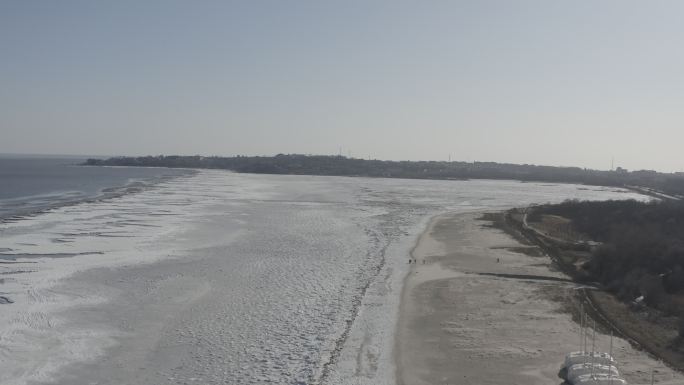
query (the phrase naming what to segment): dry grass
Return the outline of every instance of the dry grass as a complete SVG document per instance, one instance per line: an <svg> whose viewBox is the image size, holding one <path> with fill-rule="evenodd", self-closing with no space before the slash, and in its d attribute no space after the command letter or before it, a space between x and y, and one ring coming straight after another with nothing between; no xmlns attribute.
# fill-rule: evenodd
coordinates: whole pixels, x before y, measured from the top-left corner
<svg viewBox="0 0 684 385"><path fill-rule="evenodd" d="M617 328L620 332L636 342L641 347L662 359L677 370L684 371L684 353L680 351L674 343L677 340L676 318L672 317L666 317L649 310L635 311L628 305L620 301L610 294L602 291L591 291L590 298L604 317Z"/></svg>
<svg viewBox="0 0 684 385"><path fill-rule="evenodd" d="M588 240L587 237L575 231L570 220L560 216L543 214L545 215L541 215L541 220L537 222L529 222L528 225L543 234L567 242L575 242Z"/></svg>

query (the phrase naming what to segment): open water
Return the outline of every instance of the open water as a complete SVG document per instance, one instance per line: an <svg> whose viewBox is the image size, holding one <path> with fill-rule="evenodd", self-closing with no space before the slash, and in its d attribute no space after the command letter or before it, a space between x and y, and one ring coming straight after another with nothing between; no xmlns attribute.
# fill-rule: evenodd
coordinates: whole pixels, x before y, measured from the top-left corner
<svg viewBox="0 0 684 385"><path fill-rule="evenodd" d="M27 215L58 206L111 196L138 190L167 178L187 174L187 170L155 168L99 167L85 167L79 165L87 159L79 157L41 157L0 155L0 219L20 215Z"/></svg>

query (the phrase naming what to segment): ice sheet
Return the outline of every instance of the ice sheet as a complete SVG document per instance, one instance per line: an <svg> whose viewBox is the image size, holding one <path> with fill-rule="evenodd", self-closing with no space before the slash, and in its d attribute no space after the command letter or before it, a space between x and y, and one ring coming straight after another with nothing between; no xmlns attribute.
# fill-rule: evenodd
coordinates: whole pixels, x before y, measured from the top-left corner
<svg viewBox="0 0 684 385"><path fill-rule="evenodd" d="M35 381L65 383L273 383L394 384L393 337L402 282L410 249L429 218L439 212L496 209L575 198L596 199L644 198L635 194L611 188L495 181L442 181L235 174L221 171L203 171L193 176L174 179L140 192L108 200L55 209L38 216L0 226L0 294L14 302L0 305L0 383L18 385Z"/></svg>

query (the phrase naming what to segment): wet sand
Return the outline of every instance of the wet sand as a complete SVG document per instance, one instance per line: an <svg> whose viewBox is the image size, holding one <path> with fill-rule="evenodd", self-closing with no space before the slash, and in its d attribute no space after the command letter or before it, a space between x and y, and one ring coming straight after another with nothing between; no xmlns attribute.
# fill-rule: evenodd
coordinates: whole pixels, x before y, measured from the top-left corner
<svg viewBox="0 0 684 385"><path fill-rule="evenodd" d="M396 344L397 382L403 385L444 384L561 384L557 374L566 353L579 349L579 329L569 310L576 305L574 293L576 285L560 272L552 271L548 257L532 256L517 252L523 246L502 231L486 226L490 223L478 219L482 214L444 214L433 219L413 250L416 261L406 279L402 299ZM620 372L629 384L649 384L653 368L657 384L683 384L684 377L646 354L631 347L625 340L613 338L613 352L620 365ZM610 336L597 332L597 350L608 351L610 343Z"/></svg>

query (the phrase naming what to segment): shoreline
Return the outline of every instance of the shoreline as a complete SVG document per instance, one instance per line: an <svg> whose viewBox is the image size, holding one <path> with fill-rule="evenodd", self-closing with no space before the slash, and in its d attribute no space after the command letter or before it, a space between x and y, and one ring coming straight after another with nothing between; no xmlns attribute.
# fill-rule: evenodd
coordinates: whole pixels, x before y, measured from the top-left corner
<svg viewBox="0 0 684 385"><path fill-rule="evenodd" d="M408 268L402 281L402 286L399 295L399 304L397 318L395 325L394 347L392 352L393 360L395 364L394 373L395 381L397 385L404 385L404 383L401 371L401 350L399 346L400 337L399 335L404 326L404 317L401 315L404 314L407 303L405 297L409 291L410 278L414 270L415 265ZM444 214L443 213L431 216L427 221L424 230L415 237L414 243L408 254L409 258L415 258L415 252L424 237L431 233L432 229L437 218Z"/></svg>
<svg viewBox="0 0 684 385"><path fill-rule="evenodd" d="M395 344L396 378L399 385L444 384L529 383L536 384L562 383L557 373L565 354L579 349L579 328L573 315L577 284L570 282L562 272L552 271L551 260L546 256L535 255L533 246L523 245L481 217L487 212L466 213L446 213L433 217L413 248L412 255L418 262L409 269L402 292ZM650 384L651 369L655 368L656 383L682 383L684 376L660 363L645 352L634 349L625 339L613 337L613 352L620 364L621 375L631 384ZM597 330L597 350L608 350L610 339L609 332Z"/></svg>

